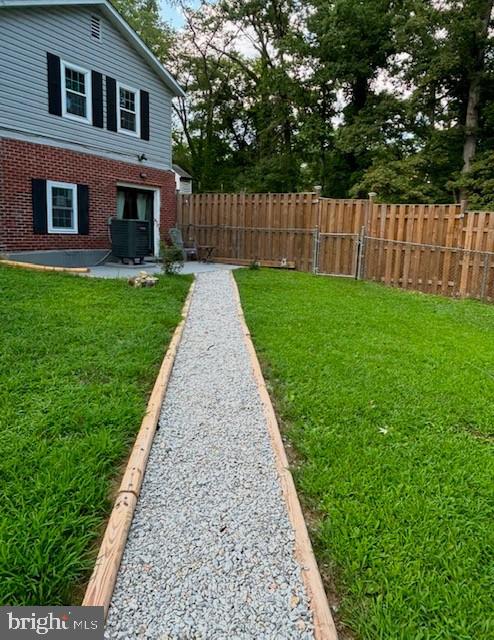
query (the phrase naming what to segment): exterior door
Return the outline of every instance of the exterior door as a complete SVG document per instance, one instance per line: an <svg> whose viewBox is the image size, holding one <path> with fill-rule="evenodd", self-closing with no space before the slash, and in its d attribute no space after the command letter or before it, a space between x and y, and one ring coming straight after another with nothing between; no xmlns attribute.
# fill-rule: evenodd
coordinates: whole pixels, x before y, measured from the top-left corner
<svg viewBox="0 0 494 640"><path fill-rule="evenodd" d="M149 254L154 255L154 192L146 190L139 190L138 188L124 187L118 187L117 192L117 218L124 219L136 219L148 221L149 237Z"/></svg>

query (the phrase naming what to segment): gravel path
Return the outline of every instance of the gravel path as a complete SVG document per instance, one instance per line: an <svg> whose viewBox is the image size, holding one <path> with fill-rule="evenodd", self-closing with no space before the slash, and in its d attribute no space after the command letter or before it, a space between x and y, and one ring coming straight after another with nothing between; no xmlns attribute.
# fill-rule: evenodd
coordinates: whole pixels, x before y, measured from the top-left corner
<svg viewBox="0 0 494 640"><path fill-rule="evenodd" d="M294 540L278 480L266 425L237 315L233 289L229 273L219 271L198 276L189 315L170 381L153 447L110 608L106 632L106 639L147 638L163 640L229 639L313 640L312 617L308 609L300 569L294 558Z"/></svg>

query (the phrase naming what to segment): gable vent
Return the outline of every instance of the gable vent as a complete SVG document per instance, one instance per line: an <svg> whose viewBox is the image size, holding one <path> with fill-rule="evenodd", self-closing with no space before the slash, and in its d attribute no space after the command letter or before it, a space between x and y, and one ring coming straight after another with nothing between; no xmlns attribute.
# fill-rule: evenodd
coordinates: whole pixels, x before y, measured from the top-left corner
<svg viewBox="0 0 494 640"><path fill-rule="evenodd" d="M91 16L91 37L96 40L100 41L101 39L101 21L99 17L95 16Z"/></svg>

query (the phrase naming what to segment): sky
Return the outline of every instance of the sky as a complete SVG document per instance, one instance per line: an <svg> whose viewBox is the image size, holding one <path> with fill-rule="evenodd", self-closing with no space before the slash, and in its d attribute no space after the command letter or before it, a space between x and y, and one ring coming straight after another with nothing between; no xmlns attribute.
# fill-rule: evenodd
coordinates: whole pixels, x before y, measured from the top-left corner
<svg viewBox="0 0 494 640"><path fill-rule="evenodd" d="M180 10L176 5L175 0L159 0L160 11L163 19L173 27L178 29L184 26L185 22ZM234 42L236 50L248 57L255 57L258 53L252 42L252 37L247 34L241 35L237 34ZM201 5L201 0L186 0L188 6L192 8L197 8ZM236 33L238 30L233 24L226 22L228 32L228 27L232 27ZM210 3L214 3L217 0L209 0Z"/></svg>
<svg viewBox="0 0 494 640"><path fill-rule="evenodd" d="M161 13L166 22L172 25L173 27L178 28L182 27L184 23L183 17L180 12L178 8L174 6L169 0L160 0ZM189 6L195 7L199 6L201 0L189 0Z"/></svg>

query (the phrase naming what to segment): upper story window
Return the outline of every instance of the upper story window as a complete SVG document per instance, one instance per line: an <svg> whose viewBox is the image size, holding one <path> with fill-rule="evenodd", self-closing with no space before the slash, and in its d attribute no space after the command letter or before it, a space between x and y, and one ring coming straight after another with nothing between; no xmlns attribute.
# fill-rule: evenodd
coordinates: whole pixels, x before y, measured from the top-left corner
<svg viewBox="0 0 494 640"><path fill-rule="evenodd" d="M77 194L77 185L68 183L47 181L47 228L49 233L78 234Z"/></svg>
<svg viewBox="0 0 494 640"><path fill-rule="evenodd" d="M118 83L117 89L118 101L118 131L131 135L138 136L140 127L140 100L139 91L130 87Z"/></svg>
<svg viewBox="0 0 494 640"><path fill-rule="evenodd" d="M91 84L90 71L75 65L61 61L62 88L62 112L65 117L91 122Z"/></svg>

